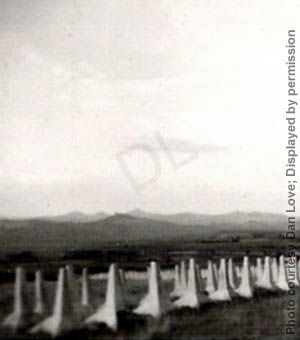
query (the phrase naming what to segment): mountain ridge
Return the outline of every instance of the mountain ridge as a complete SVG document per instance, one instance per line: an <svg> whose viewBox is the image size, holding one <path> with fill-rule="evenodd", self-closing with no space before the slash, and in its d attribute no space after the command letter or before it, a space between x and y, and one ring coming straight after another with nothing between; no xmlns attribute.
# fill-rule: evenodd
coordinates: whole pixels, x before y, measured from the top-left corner
<svg viewBox="0 0 300 340"><path fill-rule="evenodd" d="M128 245L141 241L154 242L159 241L170 242L176 240L181 243L190 240L197 242L204 240L218 240L223 239L230 240L240 238L274 237L281 238L286 231L286 217L281 215L266 216L265 214L253 214L233 213L226 217L221 216L193 220L198 223L192 223L192 219L183 223L178 223L178 216L169 215L168 220L159 220L152 217L138 217L122 213L116 213L103 219L89 222L80 222L49 220L45 219L11 220L0 220L0 237L1 241L0 250L11 249L91 249L97 249L104 243L112 245L121 244ZM72 213L71 217L82 217L80 213ZM180 214L181 218L186 218L185 214ZM172 222L175 217L176 223ZM299 219L296 224L299 225Z"/></svg>
<svg viewBox="0 0 300 340"><path fill-rule="evenodd" d="M75 210L65 214L45 216L27 217L0 217L0 221L6 220L9 221L17 221L42 220L60 223L62 222L83 223L87 223L101 221L116 215L126 215L138 218L142 218L151 219L159 221L165 221L173 223L186 225L195 224L201 225L206 224L212 224L216 222L235 223L248 223L252 221L278 222L279 221L283 222L286 221L286 215L282 214L260 212L256 211L251 212L247 212L236 210L231 212L219 214L205 214L190 212L181 212L170 214L166 214L147 212L138 208L122 213L117 212L113 214L109 214L102 211L90 214ZM299 221L299 216L295 218Z"/></svg>

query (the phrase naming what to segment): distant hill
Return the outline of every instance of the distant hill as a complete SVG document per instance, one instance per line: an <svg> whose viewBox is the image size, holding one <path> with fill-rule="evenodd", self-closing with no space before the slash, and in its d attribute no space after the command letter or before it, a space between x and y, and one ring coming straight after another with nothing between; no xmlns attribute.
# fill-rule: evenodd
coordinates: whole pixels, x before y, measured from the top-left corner
<svg viewBox="0 0 300 340"><path fill-rule="evenodd" d="M65 214L54 216L43 216L27 218L0 218L0 227L1 225L1 221L7 221L6 226L9 227L9 226L14 227L26 226L33 221L49 221L57 223L65 222L78 223L87 223L99 221L104 219L108 217L109 215L103 212L99 212L94 214L86 214L79 211L72 211L72 212Z"/></svg>
<svg viewBox="0 0 300 340"><path fill-rule="evenodd" d="M95 214L86 214L79 211L74 211L67 214L61 215L56 216L44 217L39 218L39 219L52 221L55 222L64 222L83 223L87 223L102 220L108 217L109 215L105 213L101 212L99 212Z"/></svg>
<svg viewBox="0 0 300 340"><path fill-rule="evenodd" d="M171 223L179 224L184 225L209 225L218 223L231 224L242 224L248 226L260 223L274 225L272 224L286 223L286 216L278 214L265 213L257 212L243 212L237 211L225 214L214 215L204 214L189 213L189 212L173 214L166 214L168 215L148 213L138 209L127 212L128 215L136 217L152 219L162 221L167 221Z"/></svg>
<svg viewBox="0 0 300 340"><path fill-rule="evenodd" d="M66 248L83 249L93 247L98 247L103 243L129 242L143 240L168 240L182 237L187 238L193 237L211 233L210 229L204 227L200 229L198 226L185 226L173 224L169 222L138 218L124 214L116 214L105 219L94 222L85 223L81 222L60 222L43 219L35 219L23 221L0 220L0 237L1 241L0 248L8 248L10 247L23 249L24 248Z"/></svg>
<svg viewBox="0 0 300 340"><path fill-rule="evenodd" d="M266 232L279 234L286 231L286 216L258 213L245 213L237 212L221 215L201 215L185 213L184 214L166 215L149 214L139 210L132 211L127 214L114 214L103 219L104 215L86 215L76 212L54 218L39 218L23 220L12 220L4 219L0 220L0 250L12 248L23 249L41 248L48 249L77 249L98 248L105 243L116 244L121 241L122 245L137 241L153 241L158 240L162 241L177 240L181 243L191 239L199 241L205 239L216 240L220 238L230 238L234 235L260 235ZM92 218L98 219L94 221L88 221Z"/></svg>
<svg viewBox="0 0 300 340"><path fill-rule="evenodd" d="M214 215L206 214L200 214L187 212L172 214L161 214L146 212L140 209L136 209L127 212L124 214L120 214L110 215L103 212L99 212L94 214L88 214L78 211L74 211L66 214L54 216L43 216L32 218L0 218L0 222L4 220L11 221L11 225L19 226L28 224L27 221L42 220L54 222L58 223L62 222L81 223L87 223L100 221L116 215L125 215L137 218L168 222L180 225L210 225L222 223L227 224L242 224L245 226L250 226L257 223L270 224L286 223L286 216L278 214L255 212L245 212L235 211L230 213Z"/></svg>

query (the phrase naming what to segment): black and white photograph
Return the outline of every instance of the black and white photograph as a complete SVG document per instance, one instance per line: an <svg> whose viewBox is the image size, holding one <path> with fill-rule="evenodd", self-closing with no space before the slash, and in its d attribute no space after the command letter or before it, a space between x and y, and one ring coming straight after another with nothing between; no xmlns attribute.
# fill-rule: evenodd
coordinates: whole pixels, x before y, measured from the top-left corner
<svg viewBox="0 0 300 340"><path fill-rule="evenodd" d="M66 339L95 340L300 340L300 259L299 136L300 86L298 49L300 29L300 0L0 0L0 340Z"/></svg>

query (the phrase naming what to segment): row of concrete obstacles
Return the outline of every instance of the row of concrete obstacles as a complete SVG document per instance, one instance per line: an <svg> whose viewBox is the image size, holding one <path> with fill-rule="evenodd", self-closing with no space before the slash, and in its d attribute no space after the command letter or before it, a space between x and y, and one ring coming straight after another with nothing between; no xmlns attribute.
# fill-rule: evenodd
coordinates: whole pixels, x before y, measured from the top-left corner
<svg viewBox="0 0 300 340"><path fill-rule="evenodd" d="M217 302L222 301L229 301L234 297L239 297L247 299L253 298L255 289L261 289L273 291L279 290L283 291L287 291L291 288L299 286L300 276L300 259L296 265L290 266L285 260L283 254L279 259L279 265L276 258L265 257L263 266L261 258L257 258L256 265L250 266L248 256L244 257L242 268L234 265L232 259L227 260L221 259L219 269L210 259L208 262L207 270L202 271L192 258L190 262L188 274L186 274L186 270L185 263L181 261L181 265L176 265L175 270L174 289L171 294L172 297L179 298L173 303L177 306L183 306L193 308L198 308L201 303L201 294L204 290L211 301Z"/></svg>
<svg viewBox="0 0 300 340"><path fill-rule="evenodd" d="M261 258L257 258L255 265L250 266L248 257L245 256L241 268L233 263L232 259L226 260L222 258L218 267L213 261L208 260L207 268L201 269L194 259L190 259L187 270L185 260L175 266L174 275L174 289L170 294L166 292L161 278L159 266L156 262L151 262L148 268L148 291L136 308L130 310L132 313L151 316L157 319L162 314L171 309L184 307L199 308L205 299L215 302L228 301L235 297L249 299L253 298L255 289L288 291L292 286L299 286L300 276L300 259L296 266L296 270L290 271L290 267L283 256L279 257L279 264L276 258L265 257L264 264ZM89 307L91 303L88 272L86 268L83 269L81 281L81 296L73 288L75 280L71 266L59 269L54 304L51 312L45 302L43 280L41 271L35 271L35 293L34 306L30 309L26 303L24 288L26 283L24 270L20 267L16 268L13 312L3 320L2 326L9 327L14 331L24 329L32 334L45 333L53 337L72 330L87 327L92 324L106 324L111 330L117 330L118 324L117 312L129 309L128 298L129 290L128 290L126 273L115 264L111 264L109 269L105 299L104 303L99 306L96 311L91 311L87 317L78 316L74 310L74 300L79 300L82 307ZM28 327L32 322L32 315L38 315L41 321L32 326ZM168 294L170 298L164 298Z"/></svg>

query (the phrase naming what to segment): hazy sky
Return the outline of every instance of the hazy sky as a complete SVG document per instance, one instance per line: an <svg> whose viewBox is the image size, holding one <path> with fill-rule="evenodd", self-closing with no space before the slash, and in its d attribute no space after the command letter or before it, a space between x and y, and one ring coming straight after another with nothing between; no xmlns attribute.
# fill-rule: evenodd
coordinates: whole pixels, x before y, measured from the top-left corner
<svg viewBox="0 0 300 340"><path fill-rule="evenodd" d="M140 208L150 211L165 212L191 211L207 213L219 213L235 210L255 210L283 213L286 207L285 146L287 138L285 116L287 97L286 42L288 29L295 29L297 1L253 0L249 1L225 0L96 0L44 0L0 0L0 215L26 216L63 213L72 210L112 212ZM156 169L148 150L161 167L156 180L136 192L119 163L115 155L139 143L148 151L134 150L123 152L124 159L136 181L142 183L153 176ZM173 168L155 137L158 131L176 161L184 160L193 152L199 155L177 170Z"/></svg>

